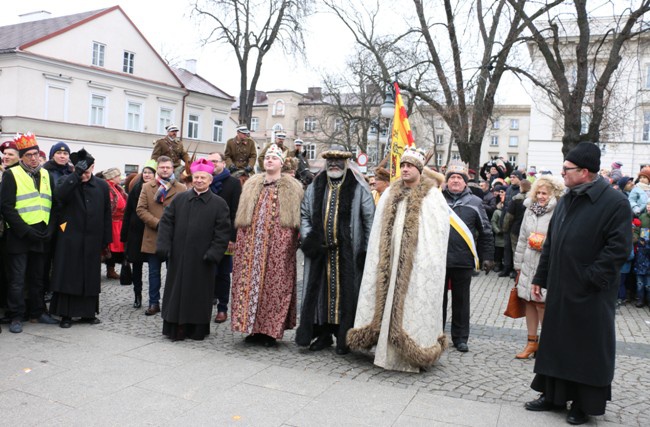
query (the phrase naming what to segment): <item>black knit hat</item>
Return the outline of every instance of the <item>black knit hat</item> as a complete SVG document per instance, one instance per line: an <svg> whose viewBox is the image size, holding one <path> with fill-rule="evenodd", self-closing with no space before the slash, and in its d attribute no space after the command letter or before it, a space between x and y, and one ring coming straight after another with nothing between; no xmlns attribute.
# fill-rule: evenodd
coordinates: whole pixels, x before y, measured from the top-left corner
<svg viewBox="0 0 650 427"><path fill-rule="evenodd" d="M597 173L600 169L600 162L601 152L599 147L595 144L591 142L581 142L566 155L565 160L573 163L580 168L585 168L593 173Z"/></svg>

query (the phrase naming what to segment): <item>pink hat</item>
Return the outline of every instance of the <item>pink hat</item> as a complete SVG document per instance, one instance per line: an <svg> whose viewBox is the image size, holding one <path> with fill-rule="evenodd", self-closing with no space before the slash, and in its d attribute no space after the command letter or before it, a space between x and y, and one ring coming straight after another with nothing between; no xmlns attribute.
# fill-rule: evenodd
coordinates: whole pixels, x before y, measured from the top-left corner
<svg viewBox="0 0 650 427"><path fill-rule="evenodd" d="M214 167L213 163L208 161L204 158L200 158L192 163L190 170L192 174L199 172L205 172L212 175L214 171Z"/></svg>

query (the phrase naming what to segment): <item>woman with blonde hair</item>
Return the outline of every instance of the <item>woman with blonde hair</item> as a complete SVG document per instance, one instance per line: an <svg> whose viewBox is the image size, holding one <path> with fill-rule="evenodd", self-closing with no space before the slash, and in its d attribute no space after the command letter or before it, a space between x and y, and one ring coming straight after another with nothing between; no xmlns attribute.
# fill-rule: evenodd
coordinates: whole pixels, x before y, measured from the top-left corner
<svg viewBox="0 0 650 427"><path fill-rule="evenodd" d="M550 175L541 175L534 183L524 203L526 208L517 243L514 258L514 266L518 276L518 296L526 302L526 321L528 332L528 342L524 350L515 356L518 359L526 359L537 352L539 336L537 332L542 323L544 313L546 292L544 289L539 299L531 293L531 282L536 272L544 242L552 215L559 198L564 194L565 187L562 181Z"/></svg>

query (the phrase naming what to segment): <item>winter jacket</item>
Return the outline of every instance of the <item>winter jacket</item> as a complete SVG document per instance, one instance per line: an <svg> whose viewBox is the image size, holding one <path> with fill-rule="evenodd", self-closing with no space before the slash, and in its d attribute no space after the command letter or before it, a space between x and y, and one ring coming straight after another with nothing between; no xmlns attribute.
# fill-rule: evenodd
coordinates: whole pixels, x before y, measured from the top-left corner
<svg viewBox="0 0 650 427"><path fill-rule="evenodd" d="M628 198L631 207L634 214L638 216L644 210L645 210L648 199L646 192L637 183L630 192Z"/></svg>

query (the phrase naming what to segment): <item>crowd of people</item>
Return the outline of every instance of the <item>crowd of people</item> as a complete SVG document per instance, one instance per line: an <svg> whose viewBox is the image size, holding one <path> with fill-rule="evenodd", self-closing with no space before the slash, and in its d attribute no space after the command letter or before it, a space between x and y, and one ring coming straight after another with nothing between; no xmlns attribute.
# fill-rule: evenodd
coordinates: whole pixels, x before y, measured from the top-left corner
<svg viewBox="0 0 650 427"><path fill-rule="evenodd" d="M210 324L227 322L248 344L275 347L286 331L297 327L295 343L317 353L333 345L338 356L354 351L372 351L375 365L391 370L418 372L434 364L449 345L444 326L450 318L451 344L460 352L469 352L471 280L481 271L516 278L519 297L524 301L528 339L517 359L536 357L533 388L543 394L525 406L530 410L550 410L573 401L566 421L576 425L587 421L588 414L601 415L611 395L615 351L614 332L615 296L635 275L637 306L643 306L650 290L650 202L650 167L642 169L632 186L630 177L611 178L600 173L600 150L592 143L579 143L565 158L560 179L549 173L514 168L498 158L485 164L478 175L460 162L452 162L439 172L428 167L425 152L407 147L400 159L401 178L391 183L389 172L380 167L366 177L351 162L352 153L336 145L323 152L324 170L314 176L297 139L289 151L283 133L259 152L246 127L239 127L223 153L216 152L198 160L190 157L176 136L179 128L170 124L167 136L155 142L152 157L139 172L123 179L117 167L94 173L94 157L84 149L71 153L65 142L52 145L47 162L33 133L22 134L0 146L4 170L0 190L2 220L2 303L10 332L21 333L25 320L70 328L75 322L100 323L101 262L106 263L107 277L133 286L133 308L142 308L143 264L148 263L148 298L144 315L162 315L162 334L173 340L201 340L210 334ZM296 252L300 248L304 254L303 299L298 317ZM166 267L164 291L161 298L163 263Z"/></svg>

